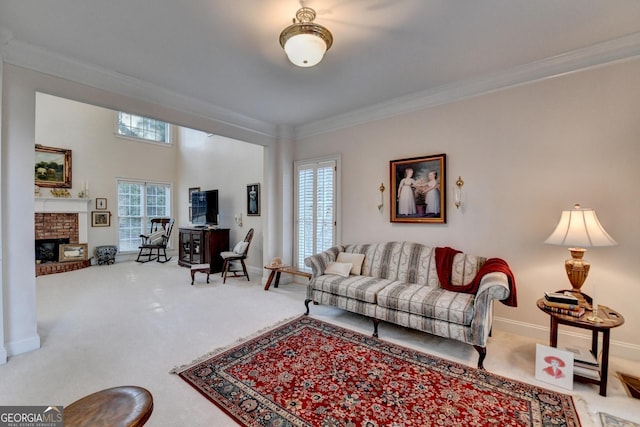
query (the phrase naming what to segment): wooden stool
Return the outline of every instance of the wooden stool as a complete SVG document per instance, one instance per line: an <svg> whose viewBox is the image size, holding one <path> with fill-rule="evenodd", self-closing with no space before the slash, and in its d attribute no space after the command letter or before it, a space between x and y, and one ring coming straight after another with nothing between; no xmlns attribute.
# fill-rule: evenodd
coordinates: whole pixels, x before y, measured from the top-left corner
<svg viewBox="0 0 640 427"><path fill-rule="evenodd" d="M191 266L191 276L192 280L191 285L195 284L194 283L194 279L196 271L197 272L205 273L207 276L207 283L209 283L210 268L210 264L196 264Z"/></svg>
<svg viewBox="0 0 640 427"><path fill-rule="evenodd" d="M151 393L144 388L135 386L121 386L100 391L82 398L64 408L64 427L85 427L93 426L132 427L143 426L151 415L153 408L153 399Z"/></svg>

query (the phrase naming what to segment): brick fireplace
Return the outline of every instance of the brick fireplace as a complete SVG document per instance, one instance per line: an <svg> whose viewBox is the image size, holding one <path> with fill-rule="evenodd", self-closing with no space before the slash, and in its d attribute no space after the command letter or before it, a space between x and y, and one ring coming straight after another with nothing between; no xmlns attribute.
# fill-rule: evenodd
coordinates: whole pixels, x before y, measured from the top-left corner
<svg viewBox="0 0 640 427"><path fill-rule="evenodd" d="M36 243L47 243L45 252L56 252L58 246L50 246L52 242L82 243L87 243L88 231L88 199L58 199L36 198L34 219ZM61 262L57 261L57 253L56 260L36 261L36 276L76 270L87 267L91 265L90 259ZM40 257L37 252L36 258Z"/></svg>

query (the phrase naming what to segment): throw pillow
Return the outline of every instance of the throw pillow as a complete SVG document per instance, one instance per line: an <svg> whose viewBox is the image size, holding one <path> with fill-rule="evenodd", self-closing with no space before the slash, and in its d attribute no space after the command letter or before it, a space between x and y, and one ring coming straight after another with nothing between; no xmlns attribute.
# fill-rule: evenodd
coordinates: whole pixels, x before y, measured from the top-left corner
<svg viewBox="0 0 640 427"><path fill-rule="evenodd" d="M353 266L353 263L330 262L326 267L324 273L327 274L331 274L338 275L344 277L348 277Z"/></svg>
<svg viewBox="0 0 640 427"><path fill-rule="evenodd" d="M337 262L352 263L353 265L351 270L351 274L356 275L361 275L361 270L365 255L364 254L352 253L340 252L336 260Z"/></svg>
<svg viewBox="0 0 640 427"><path fill-rule="evenodd" d="M242 255L249 244L249 243L244 241L241 241L234 247L233 252L235 252L237 254Z"/></svg>
<svg viewBox="0 0 640 427"><path fill-rule="evenodd" d="M162 244L164 235L164 231L160 230L162 231L157 231L149 235L148 239L148 243L154 245Z"/></svg>

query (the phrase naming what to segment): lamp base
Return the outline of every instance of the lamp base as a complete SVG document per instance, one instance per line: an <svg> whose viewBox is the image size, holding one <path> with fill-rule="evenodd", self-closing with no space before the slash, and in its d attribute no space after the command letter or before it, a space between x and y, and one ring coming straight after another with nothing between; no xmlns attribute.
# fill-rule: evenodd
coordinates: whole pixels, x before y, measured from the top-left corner
<svg viewBox="0 0 640 427"><path fill-rule="evenodd" d="M582 248L569 248L572 258L565 261L565 270L574 292L579 292L588 275L590 268L590 264L582 258L586 250Z"/></svg>

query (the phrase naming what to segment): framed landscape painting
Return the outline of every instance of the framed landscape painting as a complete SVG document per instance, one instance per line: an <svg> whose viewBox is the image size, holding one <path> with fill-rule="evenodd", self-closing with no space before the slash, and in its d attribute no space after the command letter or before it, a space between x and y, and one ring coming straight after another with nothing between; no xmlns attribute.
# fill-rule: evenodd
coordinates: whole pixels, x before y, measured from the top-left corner
<svg viewBox="0 0 640 427"><path fill-rule="evenodd" d="M394 160L390 161L390 175L391 189L390 194L391 222L418 223L446 223L446 187L445 183L446 171L446 154L426 156Z"/></svg>
<svg viewBox="0 0 640 427"><path fill-rule="evenodd" d="M88 244L61 244L59 247L59 261L62 262L78 260L83 260L87 259Z"/></svg>
<svg viewBox="0 0 640 427"><path fill-rule="evenodd" d="M57 188L71 188L71 163L72 151L69 149L63 149L51 147L47 147L40 145L35 145L35 164L34 171L35 185L42 187Z"/></svg>

